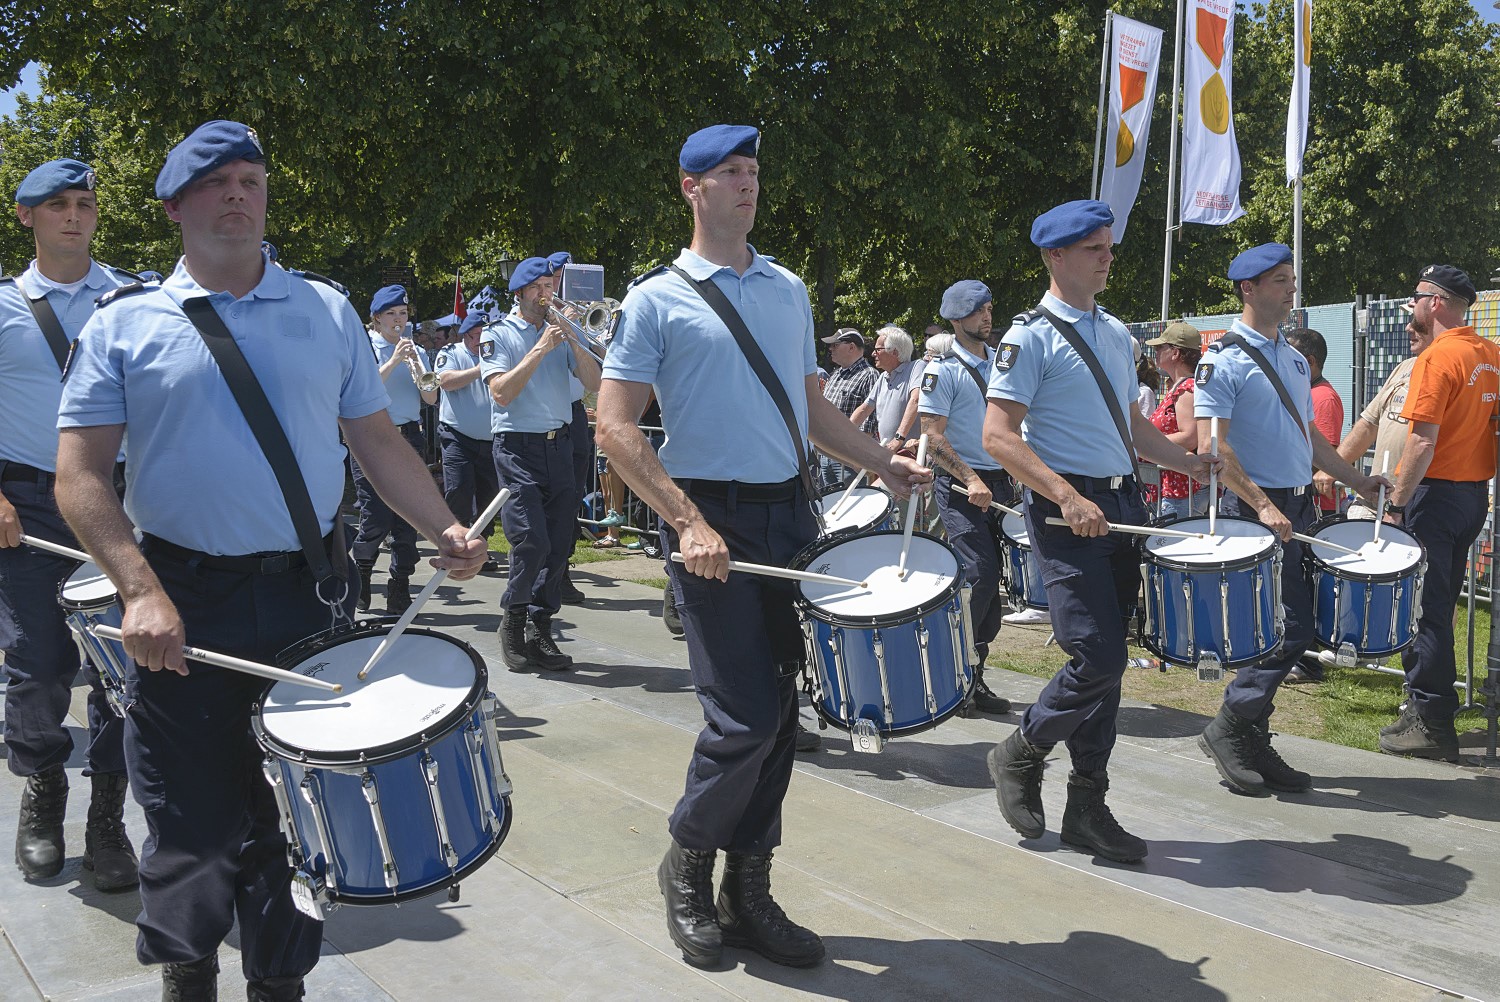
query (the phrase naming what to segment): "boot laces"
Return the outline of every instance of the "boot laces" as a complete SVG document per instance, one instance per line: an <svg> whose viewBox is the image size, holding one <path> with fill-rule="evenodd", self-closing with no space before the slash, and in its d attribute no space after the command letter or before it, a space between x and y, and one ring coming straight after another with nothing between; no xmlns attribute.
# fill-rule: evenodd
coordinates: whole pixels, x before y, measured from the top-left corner
<svg viewBox="0 0 1500 1002"><path fill-rule="evenodd" d="M743 894L743 906L746 912L752 914L762 923L770 927L778 934L802 933L801 927L792 922L770 894L769 860L764 864L752 864L740 869L740 878Z"/></svg>
<svg viewBox="0 0 1500 1002"><path fill-rule="evenodd" d="M28 806L33 823L43 825L60 821L65 810L69 790L65 773L60 770L54 772L38 773L28 779L27 787L31 795Z"/></svg>
<svg viewBox="0 0 1500 1002"><path fill-rule="evenodd" d="M551 634L550 623L539 623L536 626L535 644L540 652L549 657L562 657L562 653Z"/></svg>
<svg viewBox="0 0 1500 1002"><path fill-rule="evenodd" d="M1104 790L1093 786L1083 807L1084 812L1090 816L1106 838L1113 838L1127 834L1115 817L1105 801Z"/></svg>

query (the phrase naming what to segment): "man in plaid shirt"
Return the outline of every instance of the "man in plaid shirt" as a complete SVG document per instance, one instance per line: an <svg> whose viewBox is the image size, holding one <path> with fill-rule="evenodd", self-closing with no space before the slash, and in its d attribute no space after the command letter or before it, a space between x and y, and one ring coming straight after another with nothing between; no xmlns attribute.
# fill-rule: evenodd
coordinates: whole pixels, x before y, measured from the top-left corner
<svg viewBox="0 0 1500 1002"><path fill-rule="evenodd" d="M880 373L865 359L865 339L856 329L843 328L821 341L829 347L829 357L837 367L828 378L823 388L823 396L849 417L869 396ZM824 487L830 490L847 483L856 473L826 456L821 456L821 471ZM873 414L860 425L860 430L873 437L877 426Z"/></svg>

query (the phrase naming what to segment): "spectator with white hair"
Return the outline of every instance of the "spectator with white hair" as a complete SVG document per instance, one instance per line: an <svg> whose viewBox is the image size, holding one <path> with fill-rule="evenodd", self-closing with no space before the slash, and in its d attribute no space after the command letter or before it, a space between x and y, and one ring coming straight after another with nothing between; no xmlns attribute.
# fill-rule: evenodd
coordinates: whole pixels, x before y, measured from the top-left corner
<svg viewBox="0 0 1500 1002"><path fill-rule="evenodd" d="M874 366L880 373L866 399L855 410L849 419L856 427L861 426L873 413L876 420L877 438L892 451L899 451L904 440L917 424L916 394L925 362L911 360L914 348L911 337L900 326L888 325L876 331L874 347Z"/></svg>

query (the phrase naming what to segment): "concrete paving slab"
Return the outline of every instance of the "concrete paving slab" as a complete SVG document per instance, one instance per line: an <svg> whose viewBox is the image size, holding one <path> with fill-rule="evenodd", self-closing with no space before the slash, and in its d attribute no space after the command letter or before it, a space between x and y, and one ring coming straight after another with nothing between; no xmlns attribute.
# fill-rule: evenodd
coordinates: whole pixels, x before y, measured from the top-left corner
<svg viewBox="0 0 1500 1002"><path fill-rule="evenodd" d="M17 1002L41 1002L43 997L32 980L7 936L0 938L0 998Z"/></svg>

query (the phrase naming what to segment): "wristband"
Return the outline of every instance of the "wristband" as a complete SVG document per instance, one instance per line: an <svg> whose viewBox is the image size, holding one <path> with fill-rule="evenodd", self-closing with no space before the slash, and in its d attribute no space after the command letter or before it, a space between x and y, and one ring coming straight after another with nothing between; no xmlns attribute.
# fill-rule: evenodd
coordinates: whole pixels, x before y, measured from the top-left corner
<svg viewBox="0 0 1500 1002"><path fill-rule="evenodd" d="M1388 513L1399 515L1404 515L1405 509L1405 504L1398 505L1391 502L1387 502L1386 509Z"/></svg>

